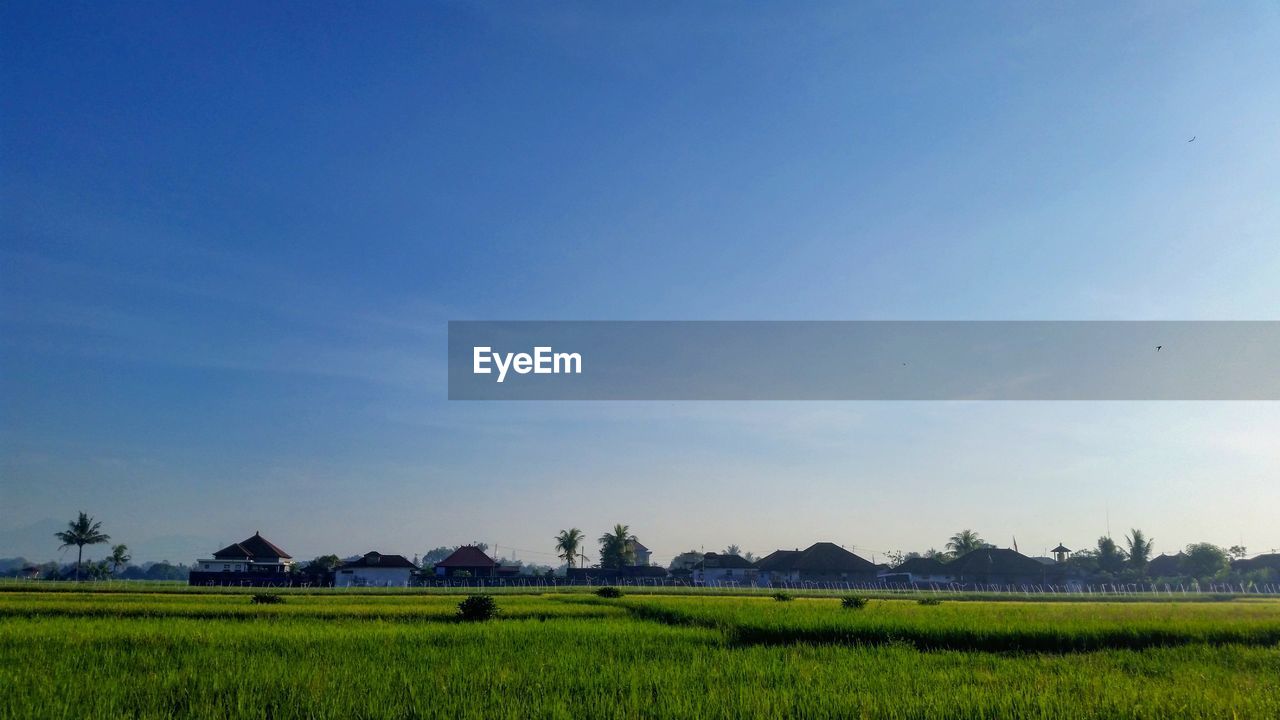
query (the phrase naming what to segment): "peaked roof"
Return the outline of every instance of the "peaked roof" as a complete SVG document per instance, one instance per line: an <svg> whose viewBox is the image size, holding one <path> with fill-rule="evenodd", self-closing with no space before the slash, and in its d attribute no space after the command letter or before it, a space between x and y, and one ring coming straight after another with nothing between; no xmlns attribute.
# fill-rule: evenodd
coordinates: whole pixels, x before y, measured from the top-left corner
<svg viewBox="0 0 1280 720"><path fill-rule="evenodd" d="M833 543L827 542L819 542L811 546L801 553L794 563L794 568L803 571L826 572L857 572L862 573L875 572L877 568L873 563Z"/></svg>
<svg viewBox="0 0 1280 720"><path fill-rule="evenodd" d="M756 562L756 567L763 571L783 571L791 569L794 559L800 555L802 551L796 550L777 550Z"/></svg>
<svg viewBox="0 0 1280 720"><path fill-rule="evenodd" d="M1180 570L1182 561L1186 556L1185 552L1180 552L1175 555L1163 554L1149 560L1147 564L1147 572L1151 573L1166 574L1170 575L1177 574Z"/></svg>
<svg viewBox="0 0 1280 720"><path fill-rule="evenodd" d="M1036 560L1011 549L995 548L982 548L965 554L951 563L954 573L964 575L1002 574L1007 575L1041 575L1045 570L1045 566Z"/></svg>
<svg viewBox="0 0 1280 720"><path fill-rule="evenodd" d="M1073 552L1067 548L1061 543L1059 545L1049 552L1057 553L1061 553L1063 552L1068 553Z"/></svg>
<svg viewBox="0 0 1280 720"><path fill-rule="evenodd" d="M436 567L492 567L496 565L495 561L476 546L468 545L460 547L442 561L435 563Z"/></svg>
<svg viewBox="0 0 1280 720"><path fill-rule="evenodd" d="M358 559L344 563L339 569L364 568L405 568L416 569L416 565L401 555L384 555L372 550Z"/></svg>
<svg viewBox="0 0 1280 720"><path fill-rule="evenodd" d="M727 569L747 569L754 568L755 565L740 556L732 554L727 554L707 553L702 560L693 567L700 569L718 568Z"/></svg>
<svg viewBox="0 0 1280 720"><path fill-rule="evenodd" d="M214 558L219 559L273 559L277 558L284 559L293 559L290 555L274 544L262 537L258 531L253 536L238 543L234 543L214 553Z"/></svg>
<svg viewBox="0 0 1280 720"><path fill-rule="evenodd" d="M636 541L632 541L631 545L633 550L643 552L650 552L650 550L645 546L637 540Z"/></svg>
<svg viewBox="0 0 1280 720"><path fill-rule="evenodd" d="M792 551L778 550L757 562L756 566L763 571L803 571L825 573L874 573L878 568L872 563L833 543L827 542L818 542L802 551Z"/></svg>
<svg viewBox="0 0 1280 720"><path fill-rule="evenodd" d="M217 559L247 559L251 557L251 553L239 543L234 543L214 553L213 557Z"/></svg>
<svg viewBox="0 0 1280 720"><path fill-rule="evenodd" d="M1263 554L1247 559L1242 559L1232 562L1233 568L1240 571L1249 571L1267 569L1273 569L1280 570L1280 554L1276 553L1270 553L1268 554Z"/></svg>

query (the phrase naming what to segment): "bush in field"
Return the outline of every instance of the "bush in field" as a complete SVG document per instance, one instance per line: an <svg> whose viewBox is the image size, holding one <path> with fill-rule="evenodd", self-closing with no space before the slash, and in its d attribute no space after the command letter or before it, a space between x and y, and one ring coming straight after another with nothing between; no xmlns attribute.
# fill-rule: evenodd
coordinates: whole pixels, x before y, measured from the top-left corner
<svg viewBox="0 0 1280 720"><path fill-rule="evenodd" d="M270 593L260 593L252 595L252 604L280 604L284 602L284 598L278 594Z"/></svg>
<svg viewBox="0 0 1280 720"><path fill-rule="evenodd" d="M623 596L622 591L616 587L606 586L607 587L602 587L596 590L596 595L602 598L619 598Z"/></svg>
<svg viewBox="0 0 1280 720"><path fill-rule="evenodd" d="M842 607L846 609L855 609L859 610L864 608L868 605L869 601L867 598L859 596L850 595L842 598L841 603Z"/></svg>
<svg viewBox="0 0 1280 720"><path fill-rule="evenodd" d="M791 601L794 599L792 595L788 593L784 592L776 592L771 596L777 601L782 602L786 602Z"/></svg>
<svg viewBox="0 0 1280 720"><path fill-rule="evenodd" d="M922 606L937 606L942 604L942 600L938 598L930 597L918 599L918 604Z"/></svg>
<svg viewBox="0 0 1280 720"><path fill-rule="evenodd" d="M472 621L482 621L494 618L499 612L496 602L492 596L484 595L471 595L458 604L458 617L463 620Z"/></svg>

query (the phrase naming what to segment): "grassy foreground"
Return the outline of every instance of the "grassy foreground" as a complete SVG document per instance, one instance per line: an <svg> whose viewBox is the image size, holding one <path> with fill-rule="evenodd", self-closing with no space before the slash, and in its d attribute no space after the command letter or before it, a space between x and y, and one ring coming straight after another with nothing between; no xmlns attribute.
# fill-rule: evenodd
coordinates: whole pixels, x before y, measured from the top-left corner
<svg viewBox="0 0 1280 720"><path fill-rule="evenodd" d="M767 598L632 596L610 601L580 594L500 596L500 619L477 624L454 620L457 597L420 595L290 595L281 605L254 605L242 594L29 593L0 595L0 717L404 718L419 717L828 717L943 718L1280 717L1280 602L1160 603L947 603L930 607L907 601L874 600L863 610L846 610L831 598L776 602Z"/></svg>

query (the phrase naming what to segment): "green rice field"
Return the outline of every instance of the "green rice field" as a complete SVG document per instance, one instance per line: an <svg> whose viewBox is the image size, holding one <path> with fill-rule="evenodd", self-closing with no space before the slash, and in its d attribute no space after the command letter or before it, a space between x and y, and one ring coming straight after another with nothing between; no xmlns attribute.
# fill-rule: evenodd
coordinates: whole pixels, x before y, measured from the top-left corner
<svg viewBox="0 0 1280 720"><path fill-rule="evenodd" d="M1280 601L1248 598L1209 602L1030 602L948 601L932 606L905 599L872 599L864 609L845 609L837 597L802 597L783 603L768 597L633 593L611 600L587 593L497 594L498 618L477 623L456 619L457 593L282 593L282 604L254 605L246 593L27 591L0 592L0 718L198 718L653 718L826 717L919 718L1280 718Z"/></svg>

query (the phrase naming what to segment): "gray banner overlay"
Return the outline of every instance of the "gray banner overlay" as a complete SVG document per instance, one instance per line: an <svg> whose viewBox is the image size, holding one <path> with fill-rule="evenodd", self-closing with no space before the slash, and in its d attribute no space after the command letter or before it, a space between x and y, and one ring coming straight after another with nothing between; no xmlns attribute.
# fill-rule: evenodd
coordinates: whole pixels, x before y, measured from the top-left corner
<svg viewBox="0 0 1280 720"><path fill-rule="evenodd" d="M455 321L449 323L449 399L464 400L1280 400L1280 322L1272 321L971 321Z"/></svg>

